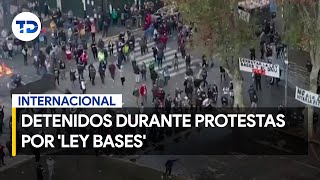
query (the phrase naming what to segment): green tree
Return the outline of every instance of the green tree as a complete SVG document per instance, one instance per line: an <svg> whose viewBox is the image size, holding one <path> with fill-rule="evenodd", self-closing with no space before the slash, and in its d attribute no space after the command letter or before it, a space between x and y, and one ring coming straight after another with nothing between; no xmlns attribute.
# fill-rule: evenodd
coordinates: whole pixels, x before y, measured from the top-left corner
<svg viewBox="0 0 320 180"><path fill-rule="evenodd" d="M284 32L285 38L286 43L290 45L293 48L299 48L309 52L311 60L312 65L312 70L310 74L309 85L310 91L316 93L317 87L318 73L320 69L320 34L319 36L320 28L320 0L290 0L285 2L284 15L284 22L285 28ZM308 118L305 124L306 124L308 132L308 139L311 139L313 136L313 114L314 110L312 106L308 106Z"/></svg>
<svg viewBox="0 0 320 180"><path fill-rule="evenodd" d="M235 98L234 105L240 107L244 107L243 88L243 78L240 71L238 59L241 51L244 47L248 49L256 40L255 31L254 20L247 22L239 18L237 7L239 0L168 0L168 2L175 3L182 15L185 21L189 23L194 23L197 28L197 31L194 36L195 47L203 49L208 56L218 55L219 64L224 68L230 77L234 85L234 92Z"/></svg>

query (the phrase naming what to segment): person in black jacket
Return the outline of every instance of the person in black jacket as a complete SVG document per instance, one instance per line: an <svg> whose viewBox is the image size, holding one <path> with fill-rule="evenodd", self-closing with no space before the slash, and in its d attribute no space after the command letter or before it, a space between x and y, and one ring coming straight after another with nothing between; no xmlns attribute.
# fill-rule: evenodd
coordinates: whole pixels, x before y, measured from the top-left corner
<svg viewBox="0 0 320 180"><path fill-rule="evenodd" d="M0 136L3 132L3 127L4 113L4 107L2 104L0 107Z"/></svg>
<svg viewBox="0 0 320 180"><path fill-rule="evenodd" d="M91 45L92 55L93 53L93 58L96 60L98 57L98 50L96 45L97 44L93 42Z"/></svg>
<svg viewBox="0 0 320 180"><path fill-rule="evenodd" d="M90 64L89 67L89 78L92 83L92 85L95 85L95 81L96 71L95 66L94 68L93 64Z"/></svg>
<svg viewBox="0 0 320 180"><path fill-rule="evenodd" d="M76 79L76 74L75 76L76 71L73 67L70 71L70 80L74 86L74 83Z"/></svg>
<svg viewBox="0 0 320 180"><path fill-rule="evenodd" d="M105 62L101 61L99 65L99 73L101 80L102 84L106 83L105 82L105 74L106 66Z"/></svg>
<svg viewBox="0 0 320 180"><path fill-rule="evenodd" d="M172 168L174 164L178 159L173 159L175 160L167 160L165 164L165 169L166 169L164 173L161 178L163 179L165 175L166 177L166 175L170 178L171 178Z"/></svg>
<svg viewBox="0 0 320 180"><path fill-rule="evenodd" d="M56 81L59 86L59 81L60 77L59 79L60 73L60 72L58 68L56 67L54 69L55 81L55 83Z"/></svg>
<svg viewBox="0 0 320 180"><path fill-rule="evenodd" d="M261 75L259 74L254 74L254 76L256 88L257 92L259 90L263 90L261 88Z"/></svg>

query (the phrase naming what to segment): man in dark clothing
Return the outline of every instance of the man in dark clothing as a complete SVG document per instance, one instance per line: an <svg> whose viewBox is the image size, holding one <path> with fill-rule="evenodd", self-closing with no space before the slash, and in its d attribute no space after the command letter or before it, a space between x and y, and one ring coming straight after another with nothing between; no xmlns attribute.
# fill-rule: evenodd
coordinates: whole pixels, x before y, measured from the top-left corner
<svg viewBox="0 0 320 180"><path fill-rule="evenodd" d="M255 50L256 49L252 48L250 50L250 58L251 60L255 60L256 59Z"/></svg>
<svg viewBox="0 0 320 180"><path fill-rule="evenodd" d="M179 159L176 159L172 160L167 160L165 164L165 167L166 169L164 173L161 178L163 179L165 175L166 176L167 175L170 179L171 177L172 170L173 164Z"/></svg>
<svg viewBox="0 0 320 180"><path fill-rule="evenodd" d="M254 75L256 88L257 92L258 90L262 90L261 87L261 75L260 74L256 74Z"/></svg>
<svg viewBox="0 0 320 180"><path fill-rule="evenodd" d="M105 82L105 74L106 66L105 62L100 62L99 67L99 73L101 80L102 84L106 83Z"/></svg>
<svg viewBox="0 0 320 180"><path fill-rule="evenodd" d="M37 170L37 180L43 180L44 179L43 176L43 168L41 164L39 165L38 166L36 172Z"/></svg>
<svg viewBox="0 0 320 180"><path fill-rule="evenodd" d="M164 58L164 54L163 50L159 50L157 54L158 67L162 67L163 60Z"/></svg>
<svg viewBox="0 0 320 180"><path fill-rule="evenodd" d="M153 52L153 56L156 63L157 58L158 50L156 47L152 47Z"/></svg>
<svg viewBox="0 0 320 180"><path fill-rule="evenodd" d="M27 48L25 45L22 50L23 55L24 59L24 65L25 65L29 64L27 62L27 56L28 56L27 52Z"/></svg>
<svg viewBox="0 0 320 180"><path fill-rule="evenodd" d="M207 86L205 85L208 84L207 79L206 81L207 76L207 72L206 68L203 68L202 71L202 75L201 73L203 80L203 87Z"/></svg>
<svg viewBox="0 0 320 180"><path fill-rule="evenodd" d="M224 81L226 77L225 74L225 70L221 65L220 68L220 77L221 81L222 81L222 77Z"/></svg>
<svg viewBox="0 0 320 180"><path fill-rule="evenodd" d="M4 146L0 144L0 154L1 164L4 165L5 165L4 159L5 155L4 149L6 148Z"/></svg>
<svg viewBox="0 0 320 180"><path fill-rule="evenodd" d="M0 107L0 136L3 132L3 125L4 121L3 123L4 117L4 107L2 104Z"/></svg>
<svg viewBox="0 0 320 180"><path fill-rule="evenodd" d="M55 80L59 86L59 81L60 77L59 79L60 73L58 68L55 68L54 70Z"/></svg>
<svg viewBox="0 0 320 180"><path fill-rule="evenodd" d="M253 86L254 85L251 85L248 91L248 92L250 99L251 104L252 103L254 99L255 94L256 96L256 91Z"/></svg>
<svg viewBox="0 0 320 180"><path fill-rule="evenodd" d="M191 59L190 55L188 55L185 57L186 63L186 69L188 69L191 65Z"/></svg>
<svg viewBox="0 0 320 180"><path fill-rule="evenodd" d="M92 55L93 53L93 58L96 60L98 57L98 52L97 47L95 43L92 43L91 45Z"/></svg>
<svg viewBox="0 0 320 180"><path fill-rule="evenodd" d="M108 20L106 17L105 20L103 22L103 36L101 37L107 37L108 30L109 26Z"/></svg>
<svg viewBox="0 0 320 180"><path fill-rule="evenodd" d="M95 66L94 68L93 64L90 64L89 67L89 78L92 83L92 85L95 85L95 81L96 71Z"/></svg>

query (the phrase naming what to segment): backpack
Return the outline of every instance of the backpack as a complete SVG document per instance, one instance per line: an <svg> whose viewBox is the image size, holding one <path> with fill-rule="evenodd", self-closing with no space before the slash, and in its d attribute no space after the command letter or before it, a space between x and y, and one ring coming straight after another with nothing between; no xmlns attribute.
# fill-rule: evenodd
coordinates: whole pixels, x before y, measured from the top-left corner
<svg viewBox="0 0 320 180"><path fill-rule="evenodd" d="M149 65L149 69L151 70L154 69L154 62L151 62Z"/></svg>
<svg viewBox="0 0 320 180"><path fill-rule="evenodd" d="M123 48L123 52L126 54L130 53L129 52L129 46L126 44Z"/></svg>

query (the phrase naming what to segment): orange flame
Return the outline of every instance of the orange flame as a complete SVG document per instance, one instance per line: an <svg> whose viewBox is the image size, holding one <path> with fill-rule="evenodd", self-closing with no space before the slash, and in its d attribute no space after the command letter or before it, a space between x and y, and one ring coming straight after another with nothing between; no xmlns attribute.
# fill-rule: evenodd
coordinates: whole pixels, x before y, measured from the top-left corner
<svg viewBox="0 0 320 180"><path fill-rule="evenodd" d="M0 77L3 77L4 76L13 74L13 72L10 67L9 68L6 64L2 63L1 65L0 63Z"/></svg>

